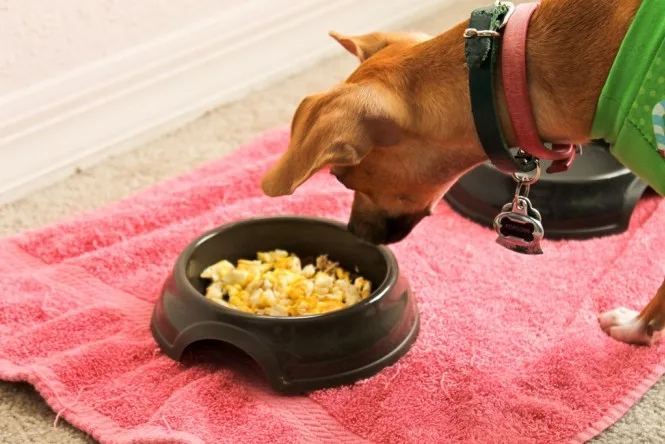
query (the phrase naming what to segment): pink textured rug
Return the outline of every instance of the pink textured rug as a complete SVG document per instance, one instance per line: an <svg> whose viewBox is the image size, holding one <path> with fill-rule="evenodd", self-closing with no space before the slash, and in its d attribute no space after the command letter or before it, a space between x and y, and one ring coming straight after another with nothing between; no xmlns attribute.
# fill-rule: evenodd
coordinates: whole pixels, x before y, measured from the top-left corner
<svg viewBox="0 0 665 444"><path fill-rule="evenodd" d="M261 195L257 180L288 142L286 129L273 130L225 159L100 210L0 242L0 378L33 383L55 412L102 442L219 443L431 443L435 442L522 443L584 442L616 421L664 372L665 346L637 348L612 341L597 327L596 313L620 305L641 309L662 281L665 250L665 201L653 198L641 202L628 234L584 242L545 242L546 255L529 259L496 246L493 233L466 220L443 205L407 239L393 248L418 297L421 314L421 334L410 352L394 366L354 386L314 393L307 397L282 398L271 393L250 364L220 349L211 354L192 352L181 365L159 353L149 331L151 311L161 285L182 247L203 231L232 220L262 214L300 213L346 220L352 194L322 173L288 199L268 199Z"/></svg>

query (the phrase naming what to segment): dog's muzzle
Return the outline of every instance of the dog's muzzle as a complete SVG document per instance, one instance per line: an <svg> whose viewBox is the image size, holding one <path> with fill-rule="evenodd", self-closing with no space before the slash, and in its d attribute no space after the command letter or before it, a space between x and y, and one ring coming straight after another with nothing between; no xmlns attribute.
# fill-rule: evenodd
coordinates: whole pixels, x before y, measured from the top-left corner
<svg viewBox="0 0 665 444"><path fill-rule="evenodd" d="M353 234L366 241L377 245L384 244L384 245L396 243L408 236L415 227L422 219L428 215L427 211L418 213L408 214L395 217L379 217L365 218L352 215L348 225L348 230Z"/></svg>

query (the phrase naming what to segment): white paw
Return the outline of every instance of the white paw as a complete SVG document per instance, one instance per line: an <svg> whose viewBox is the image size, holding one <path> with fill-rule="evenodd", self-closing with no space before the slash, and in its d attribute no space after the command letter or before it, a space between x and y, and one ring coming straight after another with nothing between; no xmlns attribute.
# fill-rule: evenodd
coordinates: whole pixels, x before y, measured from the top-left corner
<svg viewBox="0 0 665 444"><path fill-rule="evenodd" d="M644 322L638 319L638 312L624 307L620 307L603 313L598 316L599 323L602 330L607 334L614 339L625 343L637 345L654 345L660 338L660 332L651 332Z"/></svg>

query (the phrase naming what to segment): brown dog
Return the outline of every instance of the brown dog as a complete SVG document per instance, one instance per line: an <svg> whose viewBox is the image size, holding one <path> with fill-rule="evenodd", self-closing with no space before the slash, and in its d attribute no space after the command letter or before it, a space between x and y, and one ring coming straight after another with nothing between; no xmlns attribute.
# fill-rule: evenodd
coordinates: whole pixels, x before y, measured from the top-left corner
<svg viewBox="0 0 665 444"><path fill-rule="evenodd" d="M314 173L328 167L342 184L355 192L349 229L358 236L374 243L394 243L406 237L422 218L428 215L458 178L487 159L477 135L471 111L465 57L463 33L468 25L467 20L441 35L373 33L365 36L347 37L330 33L337 41L362 62L346 81L327 92L306 97L296 110L291 129L292 138L285 154L263 179L263 192L272 197L290 195ZM624 36L642 0L543 0L530 23L527 56L529 88L537 128L542 139L554 143L588 144L591 126L600 94ZM621 308L599 315L602 329L617 340L637 344L654 344L665 324L665 280L654 298L640 313ZM516 144L505 106L505 99L500 91L498 101L505 134L510 145ZM586 70L575 69L581 59L586 63Z"/></svg>

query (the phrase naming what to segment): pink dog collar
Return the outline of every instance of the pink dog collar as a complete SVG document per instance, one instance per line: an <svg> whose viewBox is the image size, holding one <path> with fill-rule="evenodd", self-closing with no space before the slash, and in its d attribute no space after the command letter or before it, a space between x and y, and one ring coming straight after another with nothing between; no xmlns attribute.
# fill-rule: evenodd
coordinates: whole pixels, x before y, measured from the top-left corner
<svg viewBox="0 0 665 444"><path fill-rule="evenodd" d="M567 171L575 158L578 149L577 145L568 145L552 144L552 150L545 147L539 136L533 114L532 106L529 96L526 66L526 48L529 23L532 15L540 4L535 2L517 5L514 12L506 24L503 36L502 63L503 84L508 110L518 144L523 151L534 157L553 161L547 172L552 173Z"/></svg>

